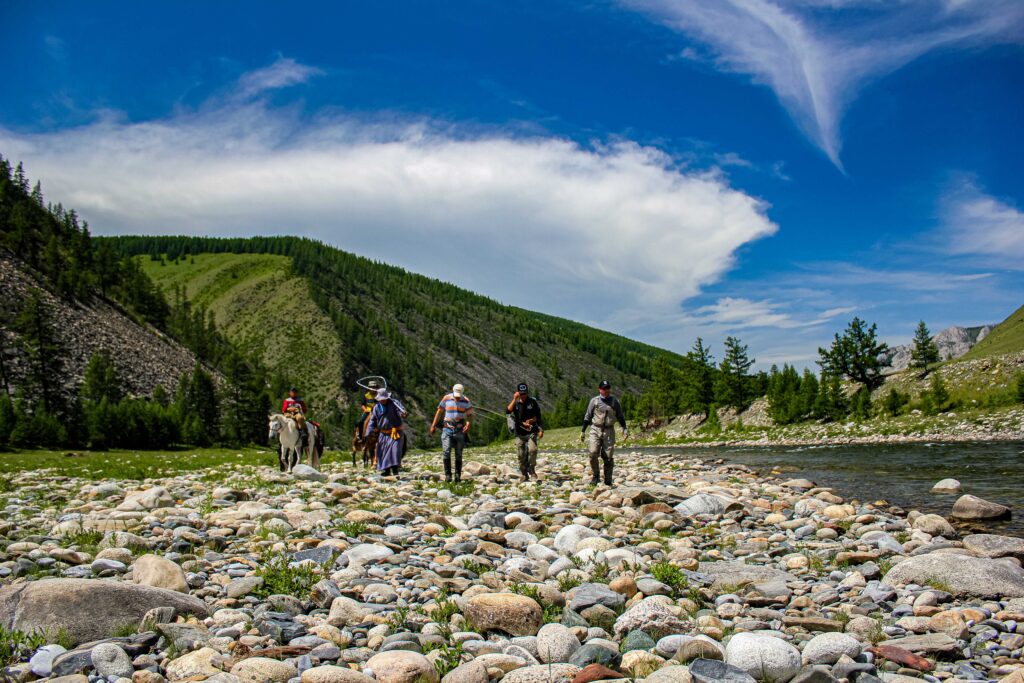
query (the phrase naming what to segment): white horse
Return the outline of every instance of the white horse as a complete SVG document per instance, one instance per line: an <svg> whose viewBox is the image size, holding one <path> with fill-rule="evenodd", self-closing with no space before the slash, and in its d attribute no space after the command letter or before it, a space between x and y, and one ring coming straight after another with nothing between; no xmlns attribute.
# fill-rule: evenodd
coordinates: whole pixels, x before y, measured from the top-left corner
<svg viewBox="0 0 1024 683"><path fill-rule="evenodd" d="M272 442L276 438L280 441L279 458L279 466L282 471L291 472L293 468L302 458L303 453L301 432L295 420L283 414L274 414L269 417L269 438ZM322 435L316 425L306 420L307 444L305 450L310 466L319 470L320 460L323 450L323 442Z"/></svg>

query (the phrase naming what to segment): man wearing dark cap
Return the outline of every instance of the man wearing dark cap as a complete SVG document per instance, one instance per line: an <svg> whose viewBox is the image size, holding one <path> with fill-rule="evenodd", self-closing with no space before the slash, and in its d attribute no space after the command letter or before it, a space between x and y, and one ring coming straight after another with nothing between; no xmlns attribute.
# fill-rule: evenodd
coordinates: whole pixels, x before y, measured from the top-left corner
<svg viewBox="0 0 1024 683"><path fill-rule="evenodd" d="M536 463L538 447L538 439L543 437L543 422L538 401L529 394L527 383L520 383L518 387L506 409L506 413L512 416L514 423L514 433L516 441L519 465L523 481L528 481L532 475L536 479Z"/></svg>
<svg viewBox="0 0 1024 683"><path fill-rule="evenodd" d="M611 384L606 380L599 383L599 395L591 399L585 414L581 434L581 442L588 437L587 441L592 471L591 485L598 485L601 480L599 465L599 457L603 464L604 483L611 486L614 462L613 457L615 441L614 425L617 421L622 427L624 441L629 435L623 410L617 398L611 395Z"/></svg>

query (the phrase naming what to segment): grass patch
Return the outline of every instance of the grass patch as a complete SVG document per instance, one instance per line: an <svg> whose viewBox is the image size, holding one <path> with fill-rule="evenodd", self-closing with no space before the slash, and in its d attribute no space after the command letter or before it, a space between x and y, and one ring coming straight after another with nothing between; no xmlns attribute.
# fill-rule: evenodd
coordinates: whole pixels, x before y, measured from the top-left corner
<svg viewBox="0 0 1024 683"><path fill-rule="evenodd" d="M565 593L581 584L582 582L580 578L571 574L569 571L564 571L558 577L558 588L560 592Z"/></svg>
<svg viewBox="0 0 1024 683"><path fill-rule="evenodd" d="M217 448L197 449L182 448L159 451L139 451L119 449L95 451L76 451L71 458L68 451L33 449L0 453L0 475L29 471L56 470L60 475L91 480L114 478L119 480L169 476L184 472L205 471L224 466L276 466L276 455L269 449L246 448L238 449Z"/></svg>

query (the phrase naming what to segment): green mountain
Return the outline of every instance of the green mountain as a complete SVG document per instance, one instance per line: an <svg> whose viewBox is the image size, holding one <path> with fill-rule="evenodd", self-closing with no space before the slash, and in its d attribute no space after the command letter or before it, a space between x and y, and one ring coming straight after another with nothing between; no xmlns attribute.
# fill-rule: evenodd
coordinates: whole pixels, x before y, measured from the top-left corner
<svg viewBox="0 0 1024 683"><path fill-rule="evenodd" d="M1021 306L1002 322L992 329L990 333L973 347L963 358L968 360L1024 351L1024 306Z"/></svg>
<svg viewBox="0 0 1024 683"><path fill-rule="evenodd" d="M598 381L607 378L616 386L628 406L648 386L655 358L681 367L681 356L574 322L505 305L452 285L359 257L310 240L294 238L227 239L174 237L99 238L121 254L132 255L173 305L182 299L211 313L219 331L235 344L257 357L278 378L277 387L293 381L301 386L318 418L345 429L359 416L357 378L383 374L412 411L412 429L421 439L438 400L456 381L466 385L467 393L477 406L501 414L517 382L526 381L543 402L550 426L578 423ZM483 440L500 434L504 419L494 416L476 438Z"/></svg>

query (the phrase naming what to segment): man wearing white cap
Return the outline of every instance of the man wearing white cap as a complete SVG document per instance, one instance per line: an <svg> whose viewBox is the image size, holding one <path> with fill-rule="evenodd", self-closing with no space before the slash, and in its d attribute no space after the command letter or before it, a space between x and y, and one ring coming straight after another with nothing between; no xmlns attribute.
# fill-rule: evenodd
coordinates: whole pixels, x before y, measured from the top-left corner
<svg viewBox="0 0 1024 683"><path fill-rule="evenodd" d="M473 411L472 404L464 394L464 388L462 384L454 384L451 393L445 395L439 403L430 428L431 436L435 433L439 419L443 416L442 444L445 475L445 481L452 481L453 473L451 459L451 451L455 449L455 459L454 478L456 482L461 481L462 461L463 450L466 443L467 434L470 428Z"/></svg>

